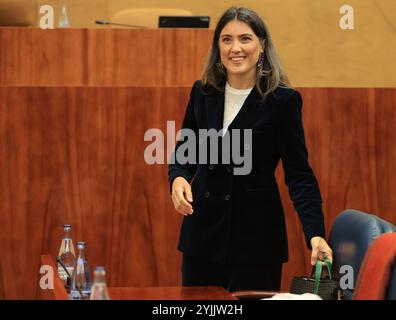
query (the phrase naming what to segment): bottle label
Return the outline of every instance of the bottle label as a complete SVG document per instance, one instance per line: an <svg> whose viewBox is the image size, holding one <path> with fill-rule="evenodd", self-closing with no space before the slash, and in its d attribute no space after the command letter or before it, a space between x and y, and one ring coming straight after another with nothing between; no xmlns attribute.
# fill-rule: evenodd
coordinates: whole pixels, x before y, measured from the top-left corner
<svg viewBox="0 0 396 320"><path fill-rule="evenodd" d="M91 291L89 290L81 290L81 293L77 290L74 289L70 291L70 298L73 300L88 300L90 297ZM82 297L81 295L82 293Z"/></svg>
<svg viewBox="0 0 396 320"><path fill-rule="evenodd" d="M66 284L66 283L68 276L66 272L63 268L64 267L58 266L58 271L60 279ZM72 275L73 271L74 268L69 266L65 268L67 269L68 273L69 271L70 276Z"/></svg>

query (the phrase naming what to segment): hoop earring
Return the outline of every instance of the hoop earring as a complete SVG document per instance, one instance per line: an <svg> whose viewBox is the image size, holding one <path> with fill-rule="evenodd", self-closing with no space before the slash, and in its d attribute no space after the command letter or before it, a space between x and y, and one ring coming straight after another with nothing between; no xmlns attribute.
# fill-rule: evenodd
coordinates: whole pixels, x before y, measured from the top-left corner
<svg viewBox="0 0 396 320"><path fill-rule="evenodd" d="M257 65L257 71L259 75L263 76L265 73L263 69L264 65L264 58L265 60L264 52L262 52L259 57Z"/></svg>

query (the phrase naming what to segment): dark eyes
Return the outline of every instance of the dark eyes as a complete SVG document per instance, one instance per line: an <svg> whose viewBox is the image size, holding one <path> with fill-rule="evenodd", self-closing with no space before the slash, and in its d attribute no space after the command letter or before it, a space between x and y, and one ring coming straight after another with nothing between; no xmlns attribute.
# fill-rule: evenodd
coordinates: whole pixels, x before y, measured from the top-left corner
<svg viewBox="0 0 396 320"><path fill-rule="evenodd" d="M248 36L244 36L240 38L240 41L243 42L248 42L252 40L252 38ZM224 43L228 43L232 42L232 38L227 37L223 37L225 38L222 38L222 42Z"/></svg>

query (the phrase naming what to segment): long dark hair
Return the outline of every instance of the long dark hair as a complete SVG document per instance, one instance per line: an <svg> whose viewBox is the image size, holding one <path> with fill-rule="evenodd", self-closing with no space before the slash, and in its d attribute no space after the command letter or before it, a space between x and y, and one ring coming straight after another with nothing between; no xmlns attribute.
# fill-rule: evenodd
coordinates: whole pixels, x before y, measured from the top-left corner
<svg viewBox="0 0 396 320"><path fill-rule="evenodd" d="M289 81L285 73L282 68L267 27L257 13L249 9L241 7L231 7L222 15L218 22L215 30L211 49L209 51L203 71L202 78L203 88L206 93L212 92L213 90L224 91L227 75L221 63L220 59L219 40L221 31L227 23L233 20L237 20L245 23L251 28L265 48L263 56L258 59L262 61L261 67L259 65L256 74L256 82L255 86L257 90L264 99L279 86L291 87Z"/></svg>

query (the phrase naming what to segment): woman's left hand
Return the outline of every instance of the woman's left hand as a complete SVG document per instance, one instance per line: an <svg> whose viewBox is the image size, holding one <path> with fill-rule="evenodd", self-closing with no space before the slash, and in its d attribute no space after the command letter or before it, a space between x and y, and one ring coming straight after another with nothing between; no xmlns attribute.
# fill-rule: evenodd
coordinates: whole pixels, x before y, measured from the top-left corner
<svg viewBox="0 0 396 320"><path fill-rule="evenodd" d="M317 260L321 260L322 261L326 258L328 258L332 263L333 259L333 256L331 248L330 248L325 239L321 238L323 237L315 236L317 237L312 237L310 241L312 249L311 260L311 264L314 265L316 264Z"/></svg>

